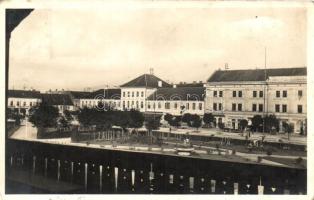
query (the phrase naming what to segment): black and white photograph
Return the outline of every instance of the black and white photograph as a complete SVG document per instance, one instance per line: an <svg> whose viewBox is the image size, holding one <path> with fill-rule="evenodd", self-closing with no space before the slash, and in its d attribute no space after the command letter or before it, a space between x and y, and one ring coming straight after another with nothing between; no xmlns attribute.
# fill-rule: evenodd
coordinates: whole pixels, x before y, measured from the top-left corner
<svg viewBox="0 0 314 200"><path fill-rule="evenodd" d="M87 6L45 6L5 7L4 12L5 59L3 80L4 86L3 133L4 147L4 195L23 194L136 195L203 195L228 197L238 195L297 195L301 197L309 194L308 157L308 119L309 69L308 65L309 7L307 3L281 2L231 4L207 1L132 1L124 3L110 3L100 2Z"/></svg>

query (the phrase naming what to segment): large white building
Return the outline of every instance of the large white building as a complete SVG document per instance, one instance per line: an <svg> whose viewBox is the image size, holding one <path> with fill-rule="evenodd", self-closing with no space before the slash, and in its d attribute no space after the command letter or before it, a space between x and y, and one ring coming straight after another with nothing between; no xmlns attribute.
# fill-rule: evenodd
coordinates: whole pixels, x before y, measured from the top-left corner
<svg viewBox="0 0 314 200"><path fill-rule="evenodd" d="M152 74L144 74L122 85L121 86L121 101L122 109L125 110L136 109L142 112L146 112L147 110L147 98L151 95L159 88L169 88L172 86L171 85L157 77Z"/></svg>
<svg viewBox="0 0 314 200"><path fill-rule="evenodd" d="M205 87L178 87L174 86L173 88L159 88L152 94L148 97L147 106L147 112L151 112L164 114L167 113L178 116L187 113L191 114L204 115L204 105Z"/></svg>
<svg viewBox="0 0 314 200"><path fill-rule="evenodd" d="M80 101L76 101L77 105L81 108L86 107L90 108L94 107L95 108L107 110L110 109L117 110L121 110L121 89L113 88L111 89L103 89L97 90L93 92L88 93L79 97L81 99L77 99ZM102 104L99 103L102 102Z"/></svg>
<svg viewBox="0 0 314 200"><path fill-rule="evenodd" d="M273 114L280 119L280 130L284 121L291 123L294 127L294 132L298 133L303 130L306 122L307 100L306 91L307 82L306 79L307 73L306 68L279 68L275 69L269 69L265 70L261 69L249 70L217 70L208 80L206 87L205 112L211 113L215 116L216 124L220 122L224 123L228 128L238 129L239 123L241 119L245 119L249 120L255 115L265 115Z"/></svg>
<svg viewBox="0 0 314 200"><path fill-rule="evenodd" d="M8 94L7 92L8 98L8 105L7 105L9 109L15 110L20 113L26 112L23 114L28 114L29 109L34 106L38 105L41 101L41 95L39 91L35 91L33 90L29 91L25 90L8 90Z"/></svg>

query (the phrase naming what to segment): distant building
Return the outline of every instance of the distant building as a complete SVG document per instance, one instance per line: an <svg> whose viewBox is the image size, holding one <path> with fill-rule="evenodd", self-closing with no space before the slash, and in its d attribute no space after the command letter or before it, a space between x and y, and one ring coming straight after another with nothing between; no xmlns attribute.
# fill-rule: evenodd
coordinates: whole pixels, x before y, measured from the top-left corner
<svg viewBox="0 0 314 200"><path fill-rule="evenodd" d="M41 94L42 100L42 102L44 102L50 105L54 106L58 108L60 113L61 113L66 110L73 111L74 109L74 105L71 98L68 94L51 94L43 93L45 94Z"/></svg>
<svg viewBox="0 0 314 200"><path fill-rule="evenodd" d="M204 101L205 87L175 87L173 88L159 88L152 94L148 97L147 104L147 112L154 112L163 114L168 113L174 115L182 115L186 113L204 115Z"/></svg>
<svg viewBox="0 0 314 200"><path fill-rule="evenodd" d="M8 98L8 108L18 111L20 113L26 112L23 114L28 114L29 109L34 106L38 105L41 101L41 96L39 91L33 91L35 90L30 91L24 90L8 90L7 96Z"/></svg>
<svg viewBox="0 0 314 200"><path fill-rule="evenodd" d="M80 108L86 107L90 108L94 107L95 108L107 110L110 109L117 110L121 110L121 89L115 88L111 88L113 89L102 89L95 91L83 96L80 100Z"/></svg>
<svg viewBox="0 0 314 200"><path fill-rule="evenodd" d="M65 94L68 94L70 97L74 105L74 109L77 110L80 108L81 104L81 99L83 99L90 95L91 93L92 92L80 91L66 91Z"/></svg>
<svg viewBox="0 0 314 200"><path fill-rule="evenodd" d="M249 120L255 115L264 115L275 114L280 120L280 130L282 130L282 122L288 122L294 125L294 132L299 132L303 130L306 122L307 100L306 102L307 75L307 71L305 67L303 68L288 68L245 70L219 70L212 74L206 85L205 112L211 113L215 116L216 124L220 122L231 128L238 129L240 120L245 119Z"/></svg>
<svg viewBox="0 0 314 200"><path fill-rule="evenodd" d="M125 110L136 109L142 112L146 112L147 104L146 99L158 89L156 88L167 88L171 87L171 85L157 77L151 74L144 74L122 85L121 86L121 99L122 109Z"/></svg>

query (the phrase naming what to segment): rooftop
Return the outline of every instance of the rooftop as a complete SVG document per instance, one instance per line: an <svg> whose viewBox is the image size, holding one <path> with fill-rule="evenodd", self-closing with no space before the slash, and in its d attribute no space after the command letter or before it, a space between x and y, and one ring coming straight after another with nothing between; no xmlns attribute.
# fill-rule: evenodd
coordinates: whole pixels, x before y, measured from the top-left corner
<svg viewBox="0 0 314 200"><path fill-rule="evenodd" d="M147 98L149 99L147 100L177 100L188 101L186 100L193 101L202 101L204 100L205 88L203 87L179 87L177 88L160 88Z"/></svg>
<svg viewBox="0 0 314 200"><path fill-rule="evenodd" d="M31 90L27 91L29 90L8 90L8 94L7 92L8 97L23 98L33 98L40 99L41 97L41 96L39 91Z"/></svg>
<svg viewBox="0 0 314 200"><path fill-rule="evenodd" d="M171 85L164 81L154 75L150 74L144 74L140 76L120 86L123 87L145 87L154 88L158 88L158 83L160 80L162 84L161 87L171 87Z"/></svg>
<svg viewBox="0 0 314 200"><path fill-rule="evenodd" d="M215 71L207 81L210 82L227 82L248 81L265 81L271 76L306 76L307 74L307 70L306 66L301 68L279 68L265 69L267 70L261 69L256 69L234 70L219 70Z"/></svg>
<svg viewBox="0 0 314 200"><path fill-rule="evenodd" d="M73 103L69 95L67 94L50 94L44 93L46 94L41 94L42 98L42 101L48 104L53 105L73 105Z"/></svg>
<svg viewBox="0 0 314 200"><path fill-rule="evenodd" d="M100 89L93 92L92 92L84 97L84 98L89 99L93 99L97 98L102 99L120 99L121 97L121 89L114 88L112 89Z"/></svg>

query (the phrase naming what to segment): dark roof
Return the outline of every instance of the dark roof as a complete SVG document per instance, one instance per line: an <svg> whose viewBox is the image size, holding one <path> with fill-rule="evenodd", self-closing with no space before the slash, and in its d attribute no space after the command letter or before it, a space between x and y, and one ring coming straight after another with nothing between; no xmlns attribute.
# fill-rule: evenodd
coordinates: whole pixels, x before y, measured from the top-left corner
<svg viewBox="0 0 314 200"><path fill-rule="evenodd" d="M263 69L251 69L249 70L221 70L215 71L212 75L208 80L208 82L223 82L244 81L265 81L265 70ZM306 67L301 67L303 68L280 68L266 69L266 79L271 76L305 76L307 75L307 71Z"/></svg>
<svg viewBox="0 0 314 200"><path fill-rule="evenodd" d="M8 97L23 98L35 98L40 99L41 97L40 92L38 91L33 91L35 90L30 91L24 90L8 90Z"/></svg>
<svg viewBox="0 0 314 200"><path fill-rule="evenodd" d="M81 99L89 95L90 95L91 92L81 91L67 91L67 93L71 95L74 99Z"/></svg>
<svg viewBox="0 0 314 200"><path fill-rule="evenodd" d="M70 96L67 94L42 94L42 101L48 104L53 105L73 105L73 103Z"/></svg>
<svg viewBox="0 0 314 200"><path fill-rule="evenodd" d="M203 87L204 85L205 84L201 82L197 82L195 83L181 83L175 84L177 88L178 87Z"/></svg>
<svg viewBox="0 0 314 200"><path fill-rule="evenodd" d="M184 101L189 100L191 101L196 100L202 101L204 100L205 88L203 87L181 87L177 88L160 88L147 98L149 99L147 100L180 100Z"/></svg>
<svg viewBox="0 0 314 200"><path fill-rule="evenodd" d="M161 81L162 83L162 87L171 87L171 85L157 77L151 74L144 74L120 86L123 87L143 87L158 88L158 82Z"/></svg>
<svg viewBox="0 0 314 200"><path fill-rule="evenodd" d="M100 89L96 91L92 92L88 95L83 98L90 99L97 99L95 98L104 99L121 99L121 89L117 89L116 88L112 89Z"/></svg>

